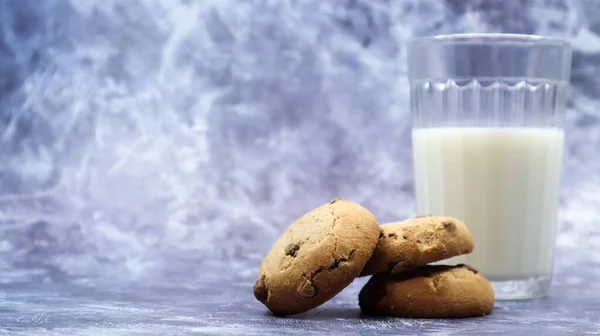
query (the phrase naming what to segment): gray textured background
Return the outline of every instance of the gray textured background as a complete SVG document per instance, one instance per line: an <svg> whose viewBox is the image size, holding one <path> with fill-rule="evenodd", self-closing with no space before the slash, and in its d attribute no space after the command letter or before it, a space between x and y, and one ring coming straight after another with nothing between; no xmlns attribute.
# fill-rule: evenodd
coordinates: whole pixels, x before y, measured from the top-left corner
<svg viewBox="0 0 600 336"><path fill-rule="evenodd" d="M259 262L280 232L303 212L340 195L369 207L383 222L413 215L412 167L409 137L408 93L404 42L410 37L446 33L473 32L533 33L568 38L574 45L571 97L567 114L567 145L561 201L557 267L566 274L584 262L600 273L600 158L600 2L592 0L469 1L315 0L298 1L254 0L185 1L1 0L0 13L0 282L68 282L92 285L108 283L138 283L194 287L204 279L254 278ZM563 279L577 284L579 278Z"/></svg>

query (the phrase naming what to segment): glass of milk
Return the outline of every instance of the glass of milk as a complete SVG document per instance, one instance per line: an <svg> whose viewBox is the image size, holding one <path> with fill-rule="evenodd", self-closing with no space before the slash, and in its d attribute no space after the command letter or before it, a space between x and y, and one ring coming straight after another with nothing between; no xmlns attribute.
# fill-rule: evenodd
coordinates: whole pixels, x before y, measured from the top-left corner
<svg viewBox="0 0 600 336"><path fill-rule="evenodd" d="M444 261L449 264L464 263L472 265L492 281L497 299L524 299L541 297L547 294L552 275L562 154L564 143L563 123L571 63L571 48L567 41L539 36L503 34L469 34L426 37L410 41L407 48L409 78L411 91L412 135L417 213L421 215L448 215L464 220L473 235L475 247L474 253Z"/></svg>

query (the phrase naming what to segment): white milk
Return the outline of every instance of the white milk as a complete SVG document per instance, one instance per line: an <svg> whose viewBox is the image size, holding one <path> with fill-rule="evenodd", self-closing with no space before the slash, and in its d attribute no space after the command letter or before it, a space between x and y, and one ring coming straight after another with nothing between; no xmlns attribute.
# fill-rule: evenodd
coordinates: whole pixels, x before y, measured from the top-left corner
<svg viewBox="0 0 600 336"><path fill-rule="evenodd" d="M429 128L414 130L412 134L414 155L415 181L418 214L447 215L462 219L472 232L475 244L475 251L469 255L451 259L446 263L467 263L473 265L491 280L515 280L536 276L549 276L552 272L557 210L559 194L559 181L564 138L563 130L535 128Z"/></svg>

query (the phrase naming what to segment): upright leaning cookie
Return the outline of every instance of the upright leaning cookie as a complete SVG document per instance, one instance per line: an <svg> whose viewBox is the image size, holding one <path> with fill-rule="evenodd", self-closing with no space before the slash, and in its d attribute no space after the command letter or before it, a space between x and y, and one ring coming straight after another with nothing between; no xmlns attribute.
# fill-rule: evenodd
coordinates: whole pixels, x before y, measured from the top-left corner
<svg viewBox="0 0 600 336"><path fill-rule="evenodd" d="M289 315L303 312L319 306L337 294L357 277L370 257L377 243L379 232L379 225L374 215L358 204L342 199L335 199L329 203L315 209L304 215L291 225L276 242L263 261L258 278L254 286L254 296L276 315Z"/></svg>
<svg viewBox="0 0 600 336"><path fill-rule="evenodd" d="M393 274L460 255L472 252L474 247L472 235L465 224L461 221L452 217L440 216L420 216L406 220L381 225L381 232L378 243L372 257L363 270L362 275L376 274L382 272L388 272Z"/></svg>
<svg viewBox="0 0 600 336"><path fill-rule="evenodd" d="M447 318L481 316L489 314L493 308L495 299L493 289L488 280L471 267L463 265L455 266L427 266L407 272L394 275L382 273L373 276L363 288L359 295L359 302L361 309L364 313L377 315L402 317L437 318Z"/></svg>

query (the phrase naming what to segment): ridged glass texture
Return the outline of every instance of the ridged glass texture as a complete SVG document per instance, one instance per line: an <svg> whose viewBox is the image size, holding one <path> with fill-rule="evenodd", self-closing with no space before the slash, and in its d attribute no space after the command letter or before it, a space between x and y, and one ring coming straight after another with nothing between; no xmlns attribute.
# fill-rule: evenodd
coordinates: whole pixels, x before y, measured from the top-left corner
<svg viewBox="0 0 600 336"><path fill-rule="evenodd" d="M442 127L540 127L563 128L563 117L567 96L568 82L548 79L500 78L473 78L467 79L415 80L411 82L411 108L413 119L413 128Z"/></svg>
<svg viewBox="0 0 600 336"><path fill-rule="evenodd" d="M413 128L436 127L543 127L562 128L571 61L571 46L563 40L539 36L508 34L460 34L426 37L410 41L407 48L408 72L411 88L411 109L413 117Z"/></svg>

